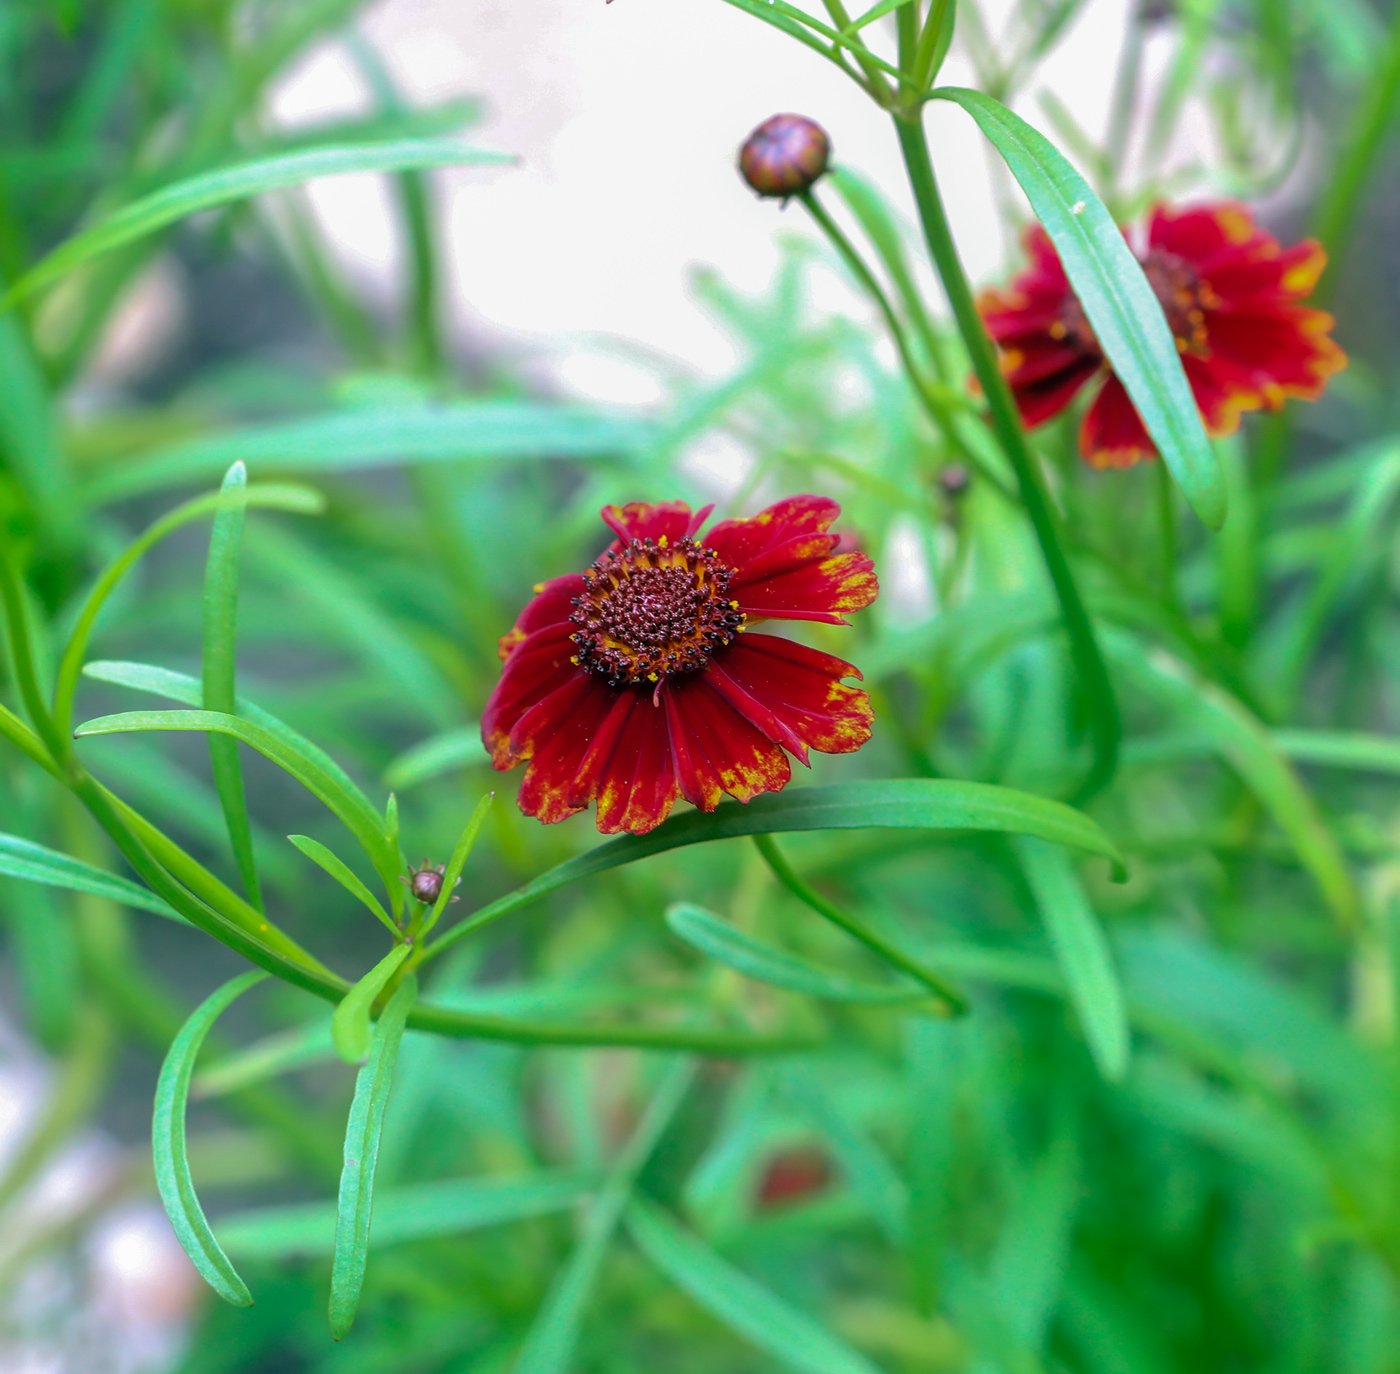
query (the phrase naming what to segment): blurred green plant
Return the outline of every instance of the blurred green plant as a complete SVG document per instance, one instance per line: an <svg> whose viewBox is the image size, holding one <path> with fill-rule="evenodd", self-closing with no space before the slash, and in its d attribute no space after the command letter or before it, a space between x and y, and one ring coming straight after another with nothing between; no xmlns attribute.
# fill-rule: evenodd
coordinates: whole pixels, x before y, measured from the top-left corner
<svg viewBox="0 0 1400 1374"><path fill-rule="evenodd" d="M1158 308L1115 224L1166 189L1172 133L1190 100L1214 112L1224 160L1194 182L1248 195L1293 172L1310 117L1339 132L1316 223L1335 256L1361 221L1394 123L1400 34L1355 0L1141 6L1131 18L1103 147L1044 101L1060 150L1008 109L1087 4L1022 0L999 35L970 0L882 2L863 14L730 0L838 64L893 116L919 214L920 239L853 168L804 193L833 256L794 241L769 292L751 300L704 276L697 293L745 350L733 376L672 379L670 401L647 417L536 397L506 371L467 380L447 339L429 168L486 157L456 140L474 106L407 109L346 1L204 5L117 1L0 7L0 544L7 649L0 857L9 957L26 1027L59 1060L52 1099L0 1170L0 1216L103 1103L114 1041L144 1046L155 1103L155 1183L199 1272L241 1309L211 1303L192 1332L182 1369L629 1370L660 1360L679 1370L1390 1371L1400 1331L1396 1021L1395 448L1382 349L1318 407L1207 445ZM877 739L856 757L818 760L812 784L596 845L586 820L542 829L491 792L474 724L499 671L495 645L539 576L584 566L600 503L690 493L690 446L720 436L753 460L732 512L774 489L838 492L846 528L886 574L886 596L851 634L877 708ZM959 103L988 137L1058 246L1096 333L1145 417L1177 484L1083 467L1067 419L1025 435L958 261L920 122L929 98ZM85 393L95 353L141 274L172 257L197 267L208 259L256 263L269 293L315 308L306 359L199 358L166 382L93 405ZM350 166L392 173L408 252L398 313L381 319L342 275L297 187ZM372 115L291 136L266 123L266 90L312 43L342 36L378 101ZM869 294L875 325L811 311L807 282L821 264ZM0 1303L14 1328L25 1262L74 1243L57 1225L0 1262ZM447 867L436 901L416 903L401 880L418 856ZM955 38L978 71L978 91L934 85ZM1154 29L1175 36L1165 82L1143 82L1143 47ZM951 320L921 293L923 251L944 283ZM132 690L178 707L127 711ZM208 554L185 526L211 518Z"/></svg>

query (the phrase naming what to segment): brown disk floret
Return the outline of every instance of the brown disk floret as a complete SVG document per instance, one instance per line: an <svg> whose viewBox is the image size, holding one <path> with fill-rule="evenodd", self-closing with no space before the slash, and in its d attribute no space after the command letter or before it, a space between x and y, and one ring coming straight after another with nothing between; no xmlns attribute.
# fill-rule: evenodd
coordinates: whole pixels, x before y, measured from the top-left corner
<svg viewBox="0 0 1400 1374"><path fill-rule="evenodd" d="M745 618L727 592L731 569L711 550L704 549L687 536L671 542L664 536L658 541L632 539L622 551L605 553L584 575L585 592L573 601L575 662L587 672L603 675L611 686L658 682L667 676L701 669L715 650L733 641Z"/></svg>

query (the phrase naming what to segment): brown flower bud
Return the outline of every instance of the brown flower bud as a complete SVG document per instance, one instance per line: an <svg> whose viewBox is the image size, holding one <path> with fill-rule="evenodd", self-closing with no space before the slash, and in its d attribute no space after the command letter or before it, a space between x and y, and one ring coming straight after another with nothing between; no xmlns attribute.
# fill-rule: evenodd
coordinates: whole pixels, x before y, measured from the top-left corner
<svg viewBox="0 0 1400 1374"><path fill-rule="evenodd" d="M946 497L955 500L964 495L970 484L970 474L967 468L959 463L946 465L938 474L938 485Z"/></svg>
<svg viewBox="0 0 1400 1374"><path fill-rule="evenodd" d="M442 891L445 872L445 866L441 864L434 867L426 860L417 869L411 869L408 877L399 879L408 886L413 897L422 905L430 906L436 903ZM458 899L454 896L450 899L454 902ZM456 882L460 884L460 877Z"/></svg>
<svg viewBox="0 0 1400 1374"><path fill-rule="evenodd" d="M777 114L759 125L746 140L740 152L739 168L748 185L761 196L786 198L806 190L814 184L827 169L830 152L830 142L824 130L812 120L794 114Z"/></svg>

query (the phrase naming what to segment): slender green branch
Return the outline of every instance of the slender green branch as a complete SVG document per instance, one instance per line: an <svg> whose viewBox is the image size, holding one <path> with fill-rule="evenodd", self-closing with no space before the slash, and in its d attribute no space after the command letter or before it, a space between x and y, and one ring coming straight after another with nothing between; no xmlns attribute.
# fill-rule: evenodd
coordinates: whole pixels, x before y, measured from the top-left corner
<svg viewBox="0 0 1400 1374"><path fill-rule="evenodd" d="M35 731L56 763L63 764L71 757L71 741L57 731L45 701L36 670L23 588L8 547L0 547L0 597L8 624L12 663L20 695Z"/></svg>
<svg viewBox="0 0 1400 1374"><path fill-rule="evenodd" d="M1089 725L1094 755L1092 766L1075 798L1080 803L1106 786L1114 774L1122 724L1109 673L1062 545L1040 471L1026 439L1012 394L1000 368L995 349L976 307L972 291L961 264L941 200L920 115L895 119L896 127L928 246L988 405L993 429L1016 473L1022 503L1031 522L1061 608L1075 669L1089 706Z"/></svg>
<svg viewBox="0 0 1400 1374"><path fill-rule="evenodd" d="M771 835L759 833L753 837L756 847L780 882L801 901L848 933L893 966L915 978L944 1002L951 1013L962 1015L968 1010L967 1001L960 991L941 975L887 941L863 922L821 896L798 875L781 853Z"/></svg>
<svg viewBox="0 0 1400 1374"><path fill-rule="evenodd" d="M838 252L853 275L881 312L895 345L908 378L929 415L961 458L1009 500L1014 500L1014 494L994 471L989 469L978 454L966 444L957 430L955 421L949 410L933 392L912 354L904 328L885 292L854 246L809 189L799 197Z"/></svg>

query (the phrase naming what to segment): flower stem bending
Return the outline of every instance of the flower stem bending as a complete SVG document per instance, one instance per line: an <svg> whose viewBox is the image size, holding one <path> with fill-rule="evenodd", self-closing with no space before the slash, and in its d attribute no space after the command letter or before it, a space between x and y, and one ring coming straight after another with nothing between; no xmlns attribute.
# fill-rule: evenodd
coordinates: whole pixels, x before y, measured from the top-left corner
<svg viewBox="0 0 1400 1374"><path fill-rule="evenodd" d="M1108 784L1116 769L1121 720L1111 681L1089 617L1061 543L1043 481L1025 437L1012 394L1002 374L993 345L975 305L973 294L958 256L937 185L920 114L895 117L895 124L928 247L980 384L987 399L993 429L1015 471L1022 502L1034 530L1060 606L1077 677L1085 694L1094 761L1074 800L1081 803Z"/></svg>

